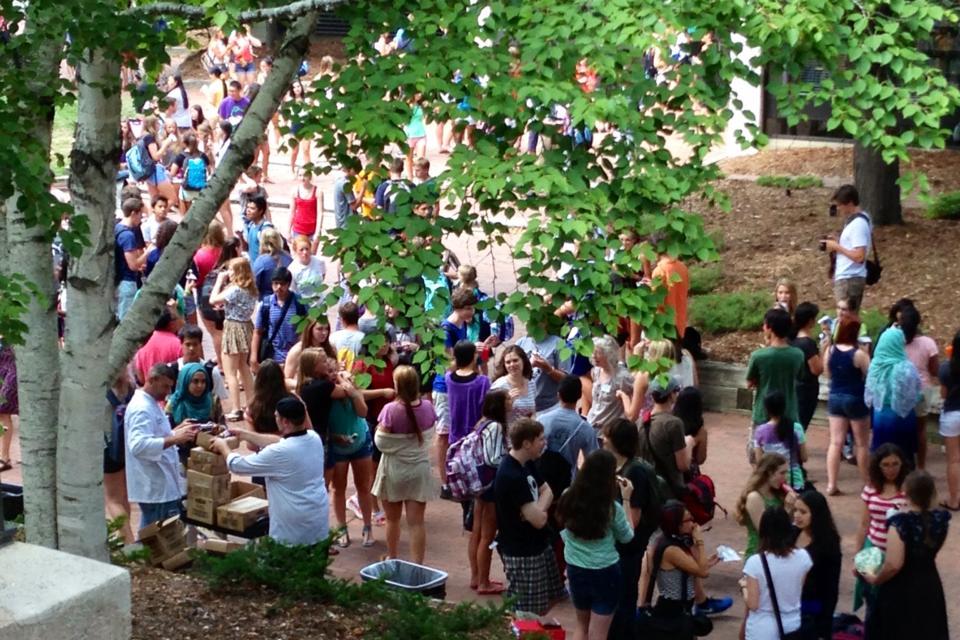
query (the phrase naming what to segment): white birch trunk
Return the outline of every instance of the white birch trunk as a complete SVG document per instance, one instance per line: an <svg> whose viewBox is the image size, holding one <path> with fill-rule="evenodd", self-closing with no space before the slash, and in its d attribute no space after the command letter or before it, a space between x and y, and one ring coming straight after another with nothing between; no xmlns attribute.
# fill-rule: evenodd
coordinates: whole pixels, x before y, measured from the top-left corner
<svg viewBox="0 0 960 640"><path fill-rule="evenodd" d="M120 112L120 66L118 60L105 58L100 50L89 52L77 69L78 109L76 135L72 153L69 188L76 213L86 216L90 229L90 246L85 248L80 258L71 261L67 283L68 321L62 360L58 445L57 498L59 545L62 551L107 561L102 462L105 429L110 427L109 406L105 396L111 378L105 360L116 323L114 316L114 248L115 198Z"/></svg>
<svg viewBox="0 0 960 640"><path fill-rule="evenodd" d="M23 483L25 488L25 529L28 542L52 548L57 548L56 513L56 461L59 373L56 303L50 241L45 227L27 219L17 205L20 193L16 191L6 203L7 261L8 274L34 283L43 296L31 298L23 319L29 328L23 345L15 347L18 375L18 391L20 411L20 439ZM45 149L50 149L52 120L38 115L33 130Z"/></svg>

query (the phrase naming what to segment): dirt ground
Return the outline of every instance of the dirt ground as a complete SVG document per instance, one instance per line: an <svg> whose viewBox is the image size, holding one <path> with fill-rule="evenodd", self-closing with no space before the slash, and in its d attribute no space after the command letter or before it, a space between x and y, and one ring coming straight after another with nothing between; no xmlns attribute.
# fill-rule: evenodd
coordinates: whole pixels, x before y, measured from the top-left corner
<svg viewBox="0 0 960 640"><path fill-rule="evenodd" d="M825 234L840 231L841 221L827 215L831 189L793 190L788 197L784 189L760 186L743 180L724 180L719 184L731 198L732 209L728 214L694 200L690 206L704 217L706 230L720 232L723 238L720 253L724 276L718 291L771 291L779 277L788 277L797 284L799 300L815 302L826 312L834 312L827 256L819 250L817 240ZM960 222L924 219L921 210L906 208L904 226L876 228L876 244L884 269L881 281L866 291L863 308L885 309L902 296L912 298L923 315L923 329L943 347L960 327L953 303L960 291L960 265L954 252L960 237ZM851 149L818 149L764 152L752 157L731 159L721 163L725 172L755 175L842 175L841 171L852 166ZM745 363L751 350L761 344L760 332L736 332L704 338L705 345L713 359ZM960 152L943 152L938 156L920 154L916 162L932 169L932 179L951 190L960 185Z"/></svg>

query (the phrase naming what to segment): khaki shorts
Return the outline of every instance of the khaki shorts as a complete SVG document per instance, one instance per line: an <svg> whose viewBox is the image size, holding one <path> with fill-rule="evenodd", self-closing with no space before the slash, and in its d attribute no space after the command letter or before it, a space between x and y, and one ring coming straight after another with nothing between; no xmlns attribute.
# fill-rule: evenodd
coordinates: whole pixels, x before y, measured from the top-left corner
<svg viewBox="0 0 960 640"><path fill-rule="evenodd" d="M834 281L834 292L835 300L839 302L842 300L850 302L850 311L856 311L860 309L866 284L864 277L855 277L853 278L846 278Z"/></svg>
<svg viewBox="0 0 960 640"><path fill-rule="evenodd" d="M435 424L435 433L438 435L448 435L450 432L450 413L447 393L441 393L433 390L432 398L437 420Z"/></svg>
<svg viewBox="0 0 960 640"><path fill-rule="evenodd" d="M923 387L921 394L920 399L915 408L915 413L919 418L928 414L938 406L938 402L940 395L939 387L934 385Z"/></svg>

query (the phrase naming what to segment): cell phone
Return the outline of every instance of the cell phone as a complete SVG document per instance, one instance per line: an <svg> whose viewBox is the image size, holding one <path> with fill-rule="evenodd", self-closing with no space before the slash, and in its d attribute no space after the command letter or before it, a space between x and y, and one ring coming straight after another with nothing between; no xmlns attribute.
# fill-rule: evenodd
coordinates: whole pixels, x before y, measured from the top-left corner
<svg viewBox="0 0 960 640"><path fill-rule="evenodd" d="M200 431L205 432L210 432L214 430L218 426L217 423L211 422L204 422L196 425Z"/></svg>
<svg viewBox="0 0 960 640"><path fill-rule="evenodd" d="M819 242L819 250L825 252L826 250L826 239L820 239Z"/></svg>

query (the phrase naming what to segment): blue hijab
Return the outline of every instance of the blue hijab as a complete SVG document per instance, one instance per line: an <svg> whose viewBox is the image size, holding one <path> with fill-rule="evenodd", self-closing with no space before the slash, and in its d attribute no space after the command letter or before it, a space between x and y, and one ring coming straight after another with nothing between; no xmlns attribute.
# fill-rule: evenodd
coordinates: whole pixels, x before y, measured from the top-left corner
<svg viewBox="0 0 960 640"><path fill-rule="evenodd" d="M206 421L210 420L213 406L210 377L202 363L186 363L180 369L178 376L175 392L170 396L167 408L175 426L187 419ZM190 381L197 372L203 373L206 382L206 386L203 394L199 396L192 395L189 391Z"/></svg>
<svg viewBox="0 0 960 640"><path fill-rule="evenodd" d="M917 371L906 355L904 334L899 327L890 327L881 335L867 374L864 398L867 405L879 411L890 407L899 417L906 417L916 406L919 400L922 383Z"/></svg>

